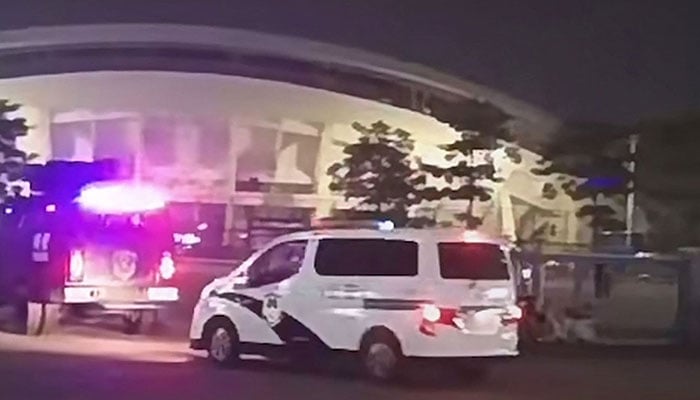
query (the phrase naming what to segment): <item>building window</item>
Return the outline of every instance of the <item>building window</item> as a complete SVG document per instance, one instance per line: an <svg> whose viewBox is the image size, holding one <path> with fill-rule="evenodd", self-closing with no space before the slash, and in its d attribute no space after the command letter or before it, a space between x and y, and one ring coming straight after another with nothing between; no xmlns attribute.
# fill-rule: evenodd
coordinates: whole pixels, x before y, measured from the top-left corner
<svg viewBox="0 0 700 400"><path fill-rule="evenodd" d="M175 131L177 124L176 118L165 116L148 116L144 121L142 133L144 150L146 158L149 164L157 166L169 166L176 163L175 152Z"/></svg>
<svg viewBox="0 0 700 400"><path fill-rule="evenodd" d="M308 208L286 207L256 206L234 206L233 214L234 218L233 223L232 242L244 242L247 247L251 250L259 249L270 241L279 236L291 232L309 229L313 210Z"/></svg>
<svg viewBox="0 0 700 400"><path fill-rule="evenodd" d="M127 119L114 119L110 120L99 120L94 122L94 128L95 138L93 159L105 159L109 158L127 161L133 159L135 151L132 144L130 128L131 120Z"/></svg>
<svg viewBox="0 0 700 400"><path fill-rule="evenodd" d="M281 165L278 167L277 176L280 180L286 183L307 184L312 184L315 180L315 172L317 157L319 151L320 139L318 136L312 136L304 134L299 134L291 132L282 132L281 142L278 159Z"/></svg>
<svg viewBox="0 0 700 400"><path fill-rule="evenodd" d="M248 147L239 155L236 174L237 181L244 181L257 180L261 182L269 182L274 179L277 162L277 154L276 147L278 131L276 129L264 127L252 127L250 130L250 138Z"/></svg>
<svg viewBox="0 0 700 400"><path fill-rule="evenodd" d="M91 115L83 116L78 120L71 120L64 117L58 121L51 124L50 133L52 152L52 158L61 160L84 161L90 161L100 159L118 159L124 161L133 161L135 150L131 132L133 119L116 117L101 119Z"/></svg>
<svg viewBox="0 0 700 400"><path fill-rule="evenodd" d="M250 138L247 146L241 153L238 159L236 180L237 190L244 191L293 193L312 193L315 189L317 157L320 149L320 137L318 128L306 129L302 132L298 132L289 127L281 126L284 130L277 128L273 124L265 126L258 126L250 128Z"/></svg>
<svg viewBox="0 0 700 400"><path fill-rule="evenodd" d="M199 164L205 167L214 169L228 164L231 144L228 122L225 118L200 118L195 122L199 129L198 142L199 140Z"/></svg>
<svg viewBox="0 0 700 400"><path fill-rule="evenodd" d="M225 231L226 213L226 205L224 204L203 203L199 205L198 216L198 224L203 246L208 246L217 247L222 245Z"/></svg>
<svg viewBox="0 0 700 400"><path fill-rule="evenodd" d="M222 245L225 228L226 208L226 204L183 202L171 202L168 207L172 226L176 233L193 233L200 237L201 241L200 247L218 247Z"/></svg>
<svg viewBox="0 0 700 400"><path fill-rule="evenodd" d="M64 160L72 160L77 159L83 161L88 161L92 159L92 130L93 126L91 121L78 121L76 122L68 122L52 123L50 129L51 150L53 159ZM82 153L90 153L88 154L80 154ZM87 159L81 159L86 157L87 155Z"/></svg>

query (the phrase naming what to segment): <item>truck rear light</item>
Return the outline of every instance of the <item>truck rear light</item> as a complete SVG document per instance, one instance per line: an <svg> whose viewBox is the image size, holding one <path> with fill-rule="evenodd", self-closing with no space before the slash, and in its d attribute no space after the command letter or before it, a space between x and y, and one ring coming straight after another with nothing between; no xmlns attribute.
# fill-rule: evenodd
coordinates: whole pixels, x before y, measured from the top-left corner
<svg viewBox="0 0 700 400"><path fill-rule="evenodd" d="M172 279L176 271L175 263L170 252L164 252L161 258L159 267L159 271L160 277L166 280Z"/></svg>
<svg viewBox="0 0 700 400"><path fill-rule="evenodd" d="M74 250L70 253L68 273L69 281L74 282L78 282L83 280L84 276L85 268L84 261L84 257L82 252L78 250Z"/></svg>

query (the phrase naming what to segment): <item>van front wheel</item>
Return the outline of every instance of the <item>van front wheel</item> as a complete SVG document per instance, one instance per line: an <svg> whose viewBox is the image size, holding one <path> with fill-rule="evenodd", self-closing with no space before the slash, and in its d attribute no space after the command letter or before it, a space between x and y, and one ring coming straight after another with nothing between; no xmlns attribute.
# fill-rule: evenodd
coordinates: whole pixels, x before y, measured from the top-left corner
<svg viewBox="0 0 700 400"><path fill-rule="evenodd" d="M205 330L208 354L210 359L220 366L233 366L239 360L239 340L236 328L229 321L222 318L218 318L209 322Z"/></svg>

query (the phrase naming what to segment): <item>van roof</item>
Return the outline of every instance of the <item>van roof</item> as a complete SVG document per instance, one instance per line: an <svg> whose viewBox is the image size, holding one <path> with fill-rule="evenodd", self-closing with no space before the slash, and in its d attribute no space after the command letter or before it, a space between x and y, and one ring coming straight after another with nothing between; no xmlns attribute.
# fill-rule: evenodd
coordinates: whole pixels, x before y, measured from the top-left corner
<svg viewBox="0 0 700 400"><path fill-rule="evenodd" d="M411 240L450 241L462 241L470 243L485 243L503 246L507 246L511 243L502 238L497 238L481 232L461 229L457 228L446 228L424 229L401 228L392 230L362 229L321 229L291 233L280 237L280 239L291 240L297 239L300 240L316 238L384 238Z"/></svg>

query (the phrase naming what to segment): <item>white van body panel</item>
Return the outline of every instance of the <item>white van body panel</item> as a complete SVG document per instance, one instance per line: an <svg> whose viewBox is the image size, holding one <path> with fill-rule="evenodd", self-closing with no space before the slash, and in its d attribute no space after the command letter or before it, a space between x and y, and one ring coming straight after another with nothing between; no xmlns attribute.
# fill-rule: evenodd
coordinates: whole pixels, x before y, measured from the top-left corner
<svg viewBox="0 0 700 400"><path fill-rule="evenodd" d="M206 287L194 311L190 334L192 340L204 340L206 322L215 316L226 316L237 328L241 342L277 346L308 344L331 350L358 351L365 334L373 327L387 327L397 338L405 355L411 357L493 357L517 355L517 323L504 319L516 304L513 266L507 255L510 247L505 243L478 236L466 238L461 230L399 230L388 232L369 230L330 230L296 233L280 237L252 256L228 277L220 279ZM316 268L316 256L323 241L334 239L369 239L396 240L417 245L417 274L410 276L332 276L320 274ZM507 279L446 279L441 276L438 243L461 243L465 242L499 246L508 269ZM265 254L288 243L305 244L298 273L277 282L251 287L245 284L246 270ZM447 321L431 324L424 319L423 309L428 303L453 316Z"/></svg>

